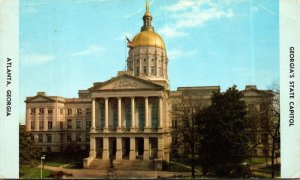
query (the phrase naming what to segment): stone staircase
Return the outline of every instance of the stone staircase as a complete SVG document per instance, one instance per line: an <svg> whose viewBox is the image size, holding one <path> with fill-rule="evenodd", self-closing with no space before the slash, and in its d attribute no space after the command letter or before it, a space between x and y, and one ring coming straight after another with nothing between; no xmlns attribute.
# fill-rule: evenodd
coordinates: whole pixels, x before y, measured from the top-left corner
<svg viewBox="0 0 300 180"><path fill-rule="evenodd" d="M151 160L115 160L114 159L113 164L116 170L128 170L145 171L150 171L154 170L154 162ZM98 169L105 170L109 168L109 164L110 164L109 160L94 159L91 163L89 169Z"/></svg>

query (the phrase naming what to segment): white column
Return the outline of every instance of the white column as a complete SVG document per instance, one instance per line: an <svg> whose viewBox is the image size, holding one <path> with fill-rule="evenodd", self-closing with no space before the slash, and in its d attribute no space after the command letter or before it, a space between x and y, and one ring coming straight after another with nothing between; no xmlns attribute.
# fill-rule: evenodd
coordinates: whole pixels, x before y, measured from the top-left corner
<svg viewBox="0 0 300 180"><path fill-rule="evenodd" d="M135 126L135 101L134 97L131 97L131 127L134 128Z"/></svg>
<svg viewBox="0 0 300 180"><path fill-rule="evenodd" d="M103 150L102 159L105 160L109 160L109 142L107 141L109 141L108 137L103 137Z"/></svg>
<svg viewBox="0 0 300 180"><path fill-rule="evenodd" d="M96 156L96 141L95 137L91 137L90 140L90 148L89 157L95 158Z"/></svg>
<svg viewBox="0 0 300 180"><path fill-rule="evenodd" d="M106 98L105 99L105 128L108 128L108 100L110 99Z"/></svg>
<svg viewBox="0 0 300 180"><path fill-rule="evenodd" d="M120 137L116 138L116 160L122 160L122 138L118 138Z"/></svg>
<svg viewBox="0 0 300 180"><path fill-rule="evenodd" d="M148 97L145 97L145 128L148 128L149 126L149 118L148 111L149 113L148 108Z"/></svg>
<svg viewBox="0 0 300 180"><path fill-rule="evenodd" d="M150 156L149 151L150 153L149 148L150 148L149 143L149 137L144 137L144 150L143 159L145 160L149 160Z"/></svg>
<svg viewBox="0 0 300 180"><path fill-rule="evenodd" d="M160 137L158 137L158 153L157 151L158 155L157 153L158 157L159 158L165 159L164 158L164 140L162 136Z"/></svg>
<svg viewBox="0 0 300 180"><path fill-rule="evenodd" d="M162 104L162 97L159 97L159 128L162 128L162 119L163 121L162 116L163 107Z"/></svg>
<svg viewBox="0 0 300 180"><path fill-rule="evenodd" d="M129 160L135 160L136 158L136 152L135 145L136 141L135 143L135 137L131 137L130 140L130 149Z"/></svg>
<svg viewBox="0 0 300 180"><path fill-rule="evenodd" d="M118 128L121 128L121 124L122 126L121 121L121 98L122 97L118 98Z"/></svg>
<svg viewBox="0 0 300 180"><path fill-rule="evenodd" d="M26 108L26 131L31 131L31 120L30 116L32 115L30 115L31 109L30 108Z"/></svg>
<svg viewBox="0 0 300 180"><path fill-rule="evenodd" d="M92 122L91 127L92 125L91 129L94 130L95 130L95 115L96 117L95 112L95 98L93 98L92 101Z"/></svg>

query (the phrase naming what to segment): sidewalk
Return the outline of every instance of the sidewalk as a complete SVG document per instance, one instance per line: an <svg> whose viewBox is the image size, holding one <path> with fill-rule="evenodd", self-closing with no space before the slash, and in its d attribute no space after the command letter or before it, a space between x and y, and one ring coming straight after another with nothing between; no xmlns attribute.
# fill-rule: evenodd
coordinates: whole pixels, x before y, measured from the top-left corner
<svg viewBox="0 0 300 180"><path fill-rule="evenodd" d="M132 177L133 178L151 178L164 177L183 176L191 176L191 172L178 172L158 171L144 171L116 170L116 173L117 177L126 178ZM91 169L67 169L63 168L63 166L58 167L48 166L45 165L44 168L50 170L58 172L61 171L67 174L72 174L72 176L70 177L65 177L68 178L106 178L107 176L107 171L105 170Z"/></svg>

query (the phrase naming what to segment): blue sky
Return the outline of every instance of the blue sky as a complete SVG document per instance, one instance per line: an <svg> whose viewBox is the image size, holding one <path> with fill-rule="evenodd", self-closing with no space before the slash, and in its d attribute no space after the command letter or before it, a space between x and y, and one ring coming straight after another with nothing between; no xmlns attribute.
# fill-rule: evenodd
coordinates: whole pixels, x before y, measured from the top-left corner
<svg viewBox="0 0 300 180"><path fill-rule="evenodd" d="M151 13L153 17L152 25L165 41L169 60L169 76L171 91L181 86L201 86L220 85L223 91L235 83L241 91L247 84L255 84L260 89L267 89L274 82L279 80L279 57L278 0L149 0ZM26 97L35 95L37 91L45 91L49 95L56 95L66 97L77 97L78 90L90 88L94 82L104 81L116 75L117 71L124 70L128 51L126 47L125 34L131 39L139 32L142 25L142 17L145 11L145 1L140 0L23 0L20 3L20 107L21 123L25 118L25 105L24 101Z"/></svg>

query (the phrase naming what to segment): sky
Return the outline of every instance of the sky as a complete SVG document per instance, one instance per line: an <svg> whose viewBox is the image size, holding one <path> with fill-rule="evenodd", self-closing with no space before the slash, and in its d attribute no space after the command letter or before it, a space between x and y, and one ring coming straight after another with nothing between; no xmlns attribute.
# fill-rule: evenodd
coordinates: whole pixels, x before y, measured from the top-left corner
<svg viewBox="0 0 300 180"><path fill-rule="evenodd" d="M268 89L275 82L279 80L279 0L148 0L153 18L152 23L156 32L161 35L165 43L169 61L168 68L170 86L171 90L175 90L179 87L192 86L220 86L222 91L235 84L242 91L246 85L256 85L258 89ZM138 33L143 24L142 17L145 11L145 0L21 0L20 5L20 118L20 123L25 121L25 100L27 96L34 96L38 91L43 91L52 96L60 96L69 98L78 97L78 90L86 89L92 86L94 82L105 81L117 75L118 71L125 70L125 64L128 53L126 45L125 36L131 39Z"/></svg>

